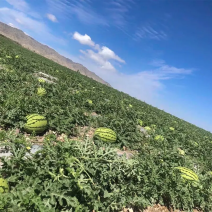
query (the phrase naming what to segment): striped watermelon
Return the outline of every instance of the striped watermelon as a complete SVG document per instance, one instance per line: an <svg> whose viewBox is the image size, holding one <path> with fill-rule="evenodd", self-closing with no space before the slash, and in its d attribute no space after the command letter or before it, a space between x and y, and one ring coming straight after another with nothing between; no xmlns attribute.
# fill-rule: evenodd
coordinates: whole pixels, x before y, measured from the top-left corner
<svg viewBox="0 0 212 212"><path fill-rule="evenodd" d="M47 93L46 92L45 88L41 88L41 87L37 89L37 95L39 96L43 96Z"/></svg>
<svg viewBox="0 0 212 212"><path fill-rule="evenodd" d="M24 129L29 133L32 133L33 131L38 134L39 133L41 133L46 130L47 126L47 121L45 117L38 114L31 114L26 117L27 121L28 122L24 125Z"/></svg>
<svg viewBox="0 0 212 212"><path fill-rule="evenodd" d="M0 178L0 193L4 193L9 191L9 186L7 180L6 180L2 178Z"/></svg>
<svg viewBox="0 0 212 212"><path fill-rule="evenodd" d="M95 132L94 136L105 142L109 142L111 143L116 142L117 138L117 137L116 133L112 130L108 128L103 127L99 127L101 128L98 128Z"/></svg>
<svg viewBox="0 0 212 212"><path fill-rule="evenodd" d="M185 167L175 167L175 169L177 169L182 173L181 176L182 178L192 181L199 181L198 176L195 174L197 173L195 173L191 170Z"/></svg>

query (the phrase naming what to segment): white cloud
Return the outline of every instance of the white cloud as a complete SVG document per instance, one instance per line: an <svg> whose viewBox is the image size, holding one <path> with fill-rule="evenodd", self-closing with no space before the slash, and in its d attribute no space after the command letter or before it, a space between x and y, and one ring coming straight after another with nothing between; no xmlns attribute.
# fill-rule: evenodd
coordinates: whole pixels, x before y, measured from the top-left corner
<svg viewBox="0 0 212 212"><path fill-rule="evenodd" d="M10 4L16 9L20 11L29 11L30 8L29 7L28 3L25 2L27 1L21 0L5 0Z"/></svg>
<svg viewBox="0 0 212 212"><path fill-rule="evenodd" d="M57 14L61 14L61 18L72 20L74 15L75 16L83 23L86 24L96 25L94 24L108 26L108 22L106 18L101 14L98 13L94 11L93 7L91 5L91 1L77 1L61 0L57 1L57 0L54 1L50 0L46 0L50 10Z"/></svg>
<svg viewBox="0 0 212 212"><path fill-rule="evenodd" d="M18 18L14 19L16 20L16 22L20 23L18 24L23 24L23 22Z"/></svg>
<svg viewBox="0 0 212 212"><path fill-rule="evenodd" d="M144 39L162 40L166 39L168 37L166 33L162 30L160 29L155 29L159 27L156 27L152 26L156 24L151 23L153 24L148 23L146 24L142 24L142 26L137 28L137 29L135 33L134 38L135 40Z"/></svg>
<svg viewBox="0 0 212 212"><path fill-rule="evenodd" d="M47 18L53 22L58 22L57 18L52 14L47 14Z"/></svg>
<svg viewBox="0 0 212 212"><path fill-rule="evenodd" d="M65 20L69 19L70 21L73 20L73 16L77 17L78 20L84 24L105 26L109 27L116 27L128 36L132 38L131 31L132 30L126 29L132 26L132 14L130 14L130 11L136 4L134 0L111 0L105 1L103 7L97 11L93 9L95 6L95 1L82 0L80 1L75 0L71 1L65 0L56 0L54 1L50 0L46 0L47 3L50 9L61 16Z"/></svg>
<svg viewBox="0 0 212 212"><path fill-rule="evenodd" d="M158 69L165 74L191 74L193 70L191 69L178 68L171 66L165 65L163 65Z"/></svg>
<svg viewBox="0 0 212 212"><path fill-rule="evenodd" d="M40 42L56 42L63 45L67 42L63 39L57 37L52 34L51 31L46 24L39 20L32 18L26 14L22 12L13 9L5 8L0 8L1 20L2 22L6 23L10 23L17 28L21 29L21 30L30 34L34 37Z"/></svg>
<svg viewBox="0 0 212 212"><path fill-rule="evenodd" d="M92 41L91 37L86 34L84 35L82 35L77 32L75 32L72 38L80 42L81 44L90 46L91 47L98 51L96 52L92 51L94 50L89 49L85 51L84 50L80 50L80 52L86 56L86 57L91 59L97 63L100 67L102 69L110 70L114 71L116 70L109 60L115 60L121 63L125 63L126 62L122 59L112 51L112 50L105 46L100 47L100 45L94 43L96 42Z"/></svg>
<svg viewBox="0 0 212 212"><path fill-rule="evenodd" d="M29 4L24 0L6 0L9 4L13 6L14 9L25 13L26 14L27 14L32 17L37 18L41 18L41 16L37 13L31 10Z"/></svg>
<svg viewBox="0 0 212 212"><path fill-rule="evenodd" d="M79 34L81 33L75 32L73 36L73 38L81 43L81 44L86 45L93 47L95 46L95 43L91 40L90 36L86 35L88 34L83 35Z"/></svg>
<svg viewBox="0 0 212 212"><path fill-rule="evenodd" d="M99 55L100 55L107 60L112 59L116 60L122 63L125 63L125 61L115 54L112 50L105 46L104 45L100 51L99 50Z"/></svg>
<svg viewBox="0 0 212 212"><path fill-rule="evenodd" d="M84 54L86 57L91 59L97 63L95 64L99 64L101 66L98 68L105 69L109 70L114 71L116 70L112 64L101 56L101 55L97 53L92 50L88 50L86 51L80 50L80 52Z"/></svg>
<svg viewBox="0 0 212 212"><path fill-rule="evenodd" d="M28 33L24 32L26 35L30 36Z"/></svg>
<svg viewBox="0 0 212 212"><path fill-rule="evenodd" d="M14 24L12 23L8 23L8 25L14 28L16 28Z"/></svg>
<svg viewBox="0 0 212 212"><path fill-rule="evenodd" d="M50 0L46 0L50 9L55 12L62 15L66 18L73 19L73 16L77 17L82 23L86 24L95 25L110 26L114 26L122 30L125 27L129 24L129 20L131 19L132 14L130 14L130 11L135 5L136 4L134 0L109 0L104 2L104 5L102 9L97 11L93 9L95 5L94 1L83 0L79 1L75 0L71 1L65 0L56 0L54 1Z"/></svg>
<svg viewBox="0 0 212 212"><path fill-rule="evenodd" d="M156 60L151 61L150 65L154 66L159 67L165 64L165 61L164 60L160 60L156 59Z"/></svg>
<svg viewBox="0 0 212 212"><path fill-rule="evenodd" d="M105 61L104 64L102 64L101 68L103 69L110 70L114 71L115 69L113 65L108 61Z"/></svg>
<svg viewBox="0 0 212 212"><path fill-rule="evenodd" d="M135 6L135 1L133 0L108 0L107 2L108 6L106 9L110 23L111 23L118 28L122 30L127 27L128 24L129 26L129 20L132 15L132 12L130 15L130 10L134 8Z"/></svg>

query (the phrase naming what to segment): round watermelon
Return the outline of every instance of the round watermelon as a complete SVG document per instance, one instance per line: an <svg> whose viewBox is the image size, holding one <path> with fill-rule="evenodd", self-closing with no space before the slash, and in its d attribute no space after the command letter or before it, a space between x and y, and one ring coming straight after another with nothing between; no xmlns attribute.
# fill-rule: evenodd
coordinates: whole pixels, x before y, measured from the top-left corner
<svg viewBox="0 0 212 212"><path fill-rule="evenodd" d="M103 127L99 127L101 128L98 128L95 132L94 136L105 142L109 142L112 143L116 142L117 138L117 137L116 133L112 130L108 128Z"/></svg>
<svg viewBox="0 0 212 212"><path fill-rule="evenodd" d="M47 121L45 117L38 114L31 114L26 117L27 121L27 122L24 126L25 131L29 133L32 133L34 131L36 134L41 133L46 130L47 126Z"/></svg>
<svg viewBox="0 0 212 212"><path fill-rule="evenodd" d="M9 186L7 180L6 180L2 178L0 178L0 193L5 193L9 191Z"/></svg>
<svg viewBox="0 0 212 212"><path fill-rule="evenodd" d="M46 92L45 88L41 88L41 87L37 89L37 95L39 96L43 96L47 93Z"/></svg>

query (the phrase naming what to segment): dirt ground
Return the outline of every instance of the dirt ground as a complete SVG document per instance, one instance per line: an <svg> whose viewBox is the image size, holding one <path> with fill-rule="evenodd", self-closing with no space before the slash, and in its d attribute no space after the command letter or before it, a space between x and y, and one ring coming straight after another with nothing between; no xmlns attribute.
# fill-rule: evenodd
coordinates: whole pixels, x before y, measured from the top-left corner
<svg viewBox="0 0 212 212"><path fill-rule="evenodd" d="M177 210L169 210L167 207L163 206L162 206L158 204L159 205L155 205L152 207L146 207L148 208L143 211L144 212L185 212L187 211ZM121 211L124 212L142 212L141 210L139 211L134 211L131 209L125 209ZM203 211L199 211L195 209L194 208L193 212L201 212Z"/></svg>

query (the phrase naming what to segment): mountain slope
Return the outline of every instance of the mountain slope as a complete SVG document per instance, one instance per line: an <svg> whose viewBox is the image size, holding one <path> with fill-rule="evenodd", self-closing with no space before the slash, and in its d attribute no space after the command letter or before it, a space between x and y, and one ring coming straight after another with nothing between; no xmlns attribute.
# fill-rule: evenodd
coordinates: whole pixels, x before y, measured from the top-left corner
<svg viewBox="0 0 212 212"><path fill-rule="evenodd" d="M81 74L93 79L103 84L105 84L111 87L109 84L99 77L94 73L90 71L85 67L82 65L78 63L76 63L69 59L63 56L58 53L53 49L47 46L40 43L34 39L27 35L22 31L16 28L10 26L1 22L0 23L0 34L1 34L15 41L25 48L26 48L39 54L47 58L52 60L57 63L71 69L71 70L76 71L80 70L79 71Z"/></svg>

